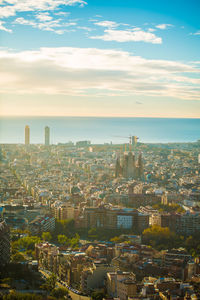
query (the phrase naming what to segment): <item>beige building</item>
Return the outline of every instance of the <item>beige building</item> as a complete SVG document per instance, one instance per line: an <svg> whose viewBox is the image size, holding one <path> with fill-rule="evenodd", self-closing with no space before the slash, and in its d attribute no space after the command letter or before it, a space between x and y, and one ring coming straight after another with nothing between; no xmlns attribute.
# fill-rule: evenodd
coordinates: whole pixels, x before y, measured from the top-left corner
<svg viewBox="0 0 200 300"><path fill-rule="evenodd" d="M118 281L117 282L117 295L120 299L121 300L125 300L129 297L131 297L136 296L137 292L137 288L136 281L131 279L128 279L124 278L126 279L122 279Z"/></svg>
<svg viewBox="0 0 200 300"><path fill-rule="evenodd" d="M90 290L104 287L105 283L104 281L107 273L113 271L113 267L112 267L107 264L103 263L100 261L96 261L92 264L94 265L90 268L85 268L87 269L83 270L81 278L81 287L82 291L86 291Z"/></svg>
<svg viewBox="0 0 200 300"><path fill-rule="evenodd" d="M52 207L52 211L54 215L55 218L60 220L73 219L75 218L77 213L77 209L73 206L72 206L67 203L61 203L58 205L56 205Z"/></svg>
<svg viewBox="0 0 200 300"><path fill-rule="evenodd" d="M29 145L30 143L30 128L27 124L25 127L25 145Z"/></svg>
<svg viewBox="0 0 200 300"><path fill-rule="evenodd" d="M137 287L135 279L135 274L130 272L124 272L118 271L116 272L111 272L107 273L107 282L106 280L107 288L107 292L110 297L118 297L121 299L127 299L128 295L129 296L131 297L136 295L137 291Z"/></svg>

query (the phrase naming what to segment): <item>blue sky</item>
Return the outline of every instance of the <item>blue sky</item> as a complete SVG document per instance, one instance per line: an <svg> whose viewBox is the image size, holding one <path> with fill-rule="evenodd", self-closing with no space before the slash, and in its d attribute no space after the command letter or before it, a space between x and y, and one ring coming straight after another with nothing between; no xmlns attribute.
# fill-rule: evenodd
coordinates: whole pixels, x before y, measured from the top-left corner
<svg viewBox="0 0 200 300"><path fill-rule="evenodd" d="M179 0L157 1L143 0L139 1L129 0L124 1L120 0L37 0L2 0L0 6L0 37L1 41L0 58L2 67L1 76L0 115L53 115L155 117L200 117L200 106L200 2L196 0L189 1Z"/></svg>

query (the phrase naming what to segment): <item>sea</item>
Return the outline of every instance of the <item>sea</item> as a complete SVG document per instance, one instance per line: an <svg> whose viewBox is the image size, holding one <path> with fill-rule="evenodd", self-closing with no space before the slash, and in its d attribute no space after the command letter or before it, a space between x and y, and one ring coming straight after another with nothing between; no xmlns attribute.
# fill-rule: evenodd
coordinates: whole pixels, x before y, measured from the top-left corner
<svg viewBox="0 0 200 300"><path fill-rule="evenodd" d="M30 143L35 144L40 144L44 143L44 130L45 126L50 126L50 140L51 144L66 143L70 141L74 142L86 140L91 141L92 144L98 144L111 143L116 144L129 142L129 136L136 136L139 138L139 142L152 143L185 142L194 142L200 139L200 119L166 118L134 118L104 117L0 117L0 143L24 143L24 129L27 124L30 128Z"/></svg>

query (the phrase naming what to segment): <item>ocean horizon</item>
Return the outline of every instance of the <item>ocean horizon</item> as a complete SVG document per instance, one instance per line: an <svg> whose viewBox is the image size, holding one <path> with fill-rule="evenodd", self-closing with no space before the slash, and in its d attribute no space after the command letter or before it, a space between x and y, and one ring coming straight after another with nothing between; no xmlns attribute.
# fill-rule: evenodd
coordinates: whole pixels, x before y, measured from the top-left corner
<svg viewBox="0 0 200 300"><path fill-rule="evenodd" d="M36 144L40 144L44 143L44 126L50 126L50 144L65 143L70 141L74 142L82 140L89 140L93 144L113 143L114 144L124 143L128 142L128 137L134 135L139 136L139 142L150 143L186 142L194 142L200 139L200 118L163 118L129 117L62 117L43 117L39 116L29 117L0 117L0 143L24 143L24 129L26 125L30 125L30 143Z"/></svg>

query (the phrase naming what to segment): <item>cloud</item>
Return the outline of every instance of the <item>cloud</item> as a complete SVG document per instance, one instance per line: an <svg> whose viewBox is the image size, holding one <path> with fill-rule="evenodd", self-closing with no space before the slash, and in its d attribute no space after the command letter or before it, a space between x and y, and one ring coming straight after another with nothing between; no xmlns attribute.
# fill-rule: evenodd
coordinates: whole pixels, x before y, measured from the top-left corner
<svg viewBox="0 0 200 300"><path fill-rule="evenodd" d="M134 102L139 105L142 105L143 103L139 101Z"/></svg>
<svg viewBox="0 0 200 300"><path fill-rule="evenodd" d="M6 23L2 21L0 21L0 30L5 31L11 33L12 33L12 30L7 28L2 24Z"/></svg>
<svg viewBox="0 0 200 300"><path fill-rule="evenodd" d="M84 30L88 32L92 31L93 29L89 27L85 26L78 26L75 28L79 29Z"/></svg>
<svg viewBox="0 0 200 300"><path fill-rule="evenodd" d="M0 82L1 93L25 94L70 95L76 95L86 97L92 96L96 97L104 95L109 97L118 96L131 96L135 95L161 97L168 97L191 100L200 100L200 79L195 78L196 74L200 74L200 69L190 64L184 64L176 61L156 60L151 60L129 54L129 52L105 49L61 47L59 48L42 48L38 50L32 51L13 52L4 50L0 50L1 77L4 80Z"/></svg>
<svg viewBox="0 0 200 300"><path fill-rule="evenodd" d="M158 24L160 25L156 25L155 27L162 30L168 29L169 27L173 27L173 25L171 24Z"/></svg>
<svg viewBox="0 0 200 300"><path fill-rule="evenodd" d="M155 32L157 30L153 28L148 28L148 31L151 32Z"/></svg>
<svg viewBox="0 0 200 300"><path fill-rule="evenodd" d="M54 12L54 15L59 16L66 16L70 15L70 12L65 12L59 11L61 12Z"/></svg>
<svg viewBox="0 0 200 300"><path fill-rule="evenodd" d="M200 30L196 31L198 32L193 33L193 35L200 35Z"/></svg>
<svg viewBox="0 0 200 300"><path fill-rule="evenodd" d="M100 39L106 41L128 42L143 42L157 44L161 44L162 42L162 38L158 37L154 34L149 32L143 31L142 29L138 28L132 28L134 29L124 30L117 30L107 29L104 31L104 35L100 36L92 36L89 38L94 39Z"/></svg>
<svg viewBox="0 0 200 300"><path fill-rule="evenodd" d="M3 0L1 1L0 14L1 19L2 17L6 18L11 16L15 16L18 12L24 12L43 11L51 11L59 8L61 5L68 6L78 5L83 6L87 4L87 2L82 0Z"/></svg>
<svg viewBox="0 0 200 300"><path fill-rule="evenodd" d="M52 31L57 34L62 34L67 31L70 31L63 28L74 26L77 24L74 22L63 23L62 24L61 19L55 19L55 20L46 13L44 14L40 14L36 17L40 20L39 21L30 19L28 20L21 17L22 18L17 18L14 22L14 23L22 25L31 26L34 28L37 28L41 30L48 31Z"/></svg>
<svg viewBox="0 0 200 300"><path fill-rule="evenodd" d="M94 24L102 27L115 28L119 26L116 22L110 21L99 21L101 22L97 22Z"/></svg>
<svg viewBox="0 0 200 300"><path fill-rule="evenodd" d="M51 21L53 18L48 14L50 13L46 12L44 13L40 13L36 15L36 19L38 19L40 21Z"/></svg>

